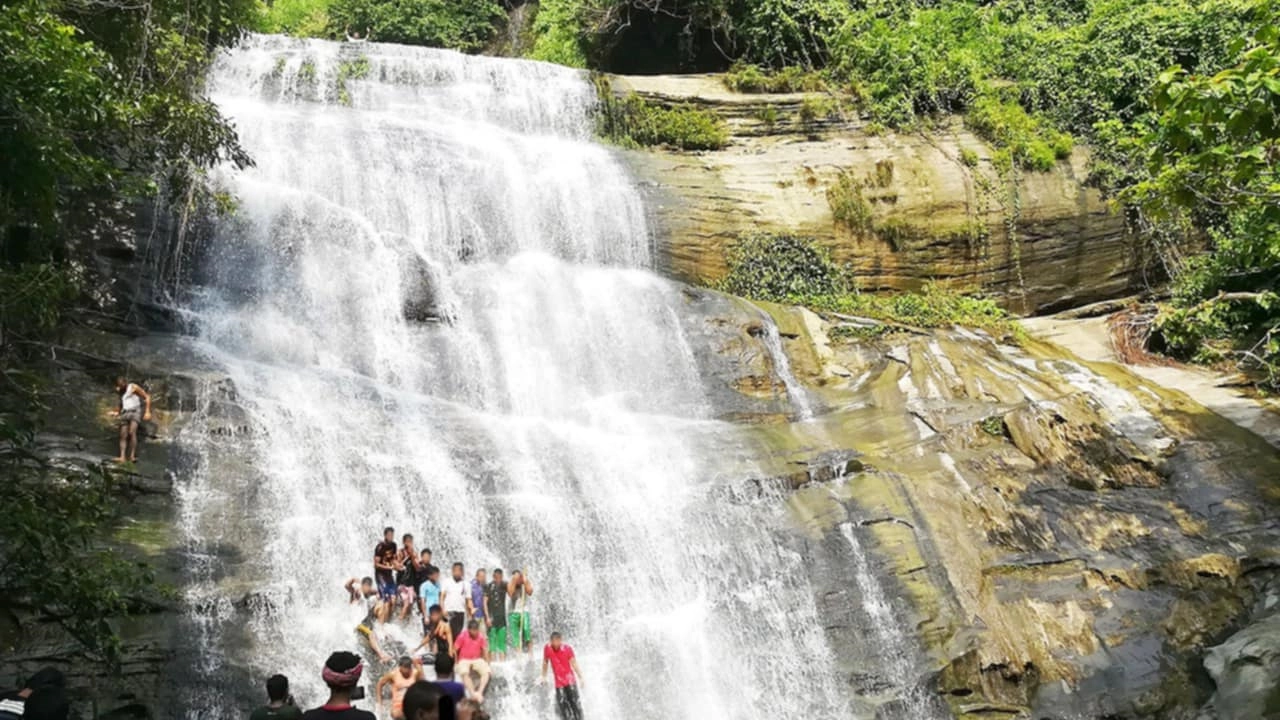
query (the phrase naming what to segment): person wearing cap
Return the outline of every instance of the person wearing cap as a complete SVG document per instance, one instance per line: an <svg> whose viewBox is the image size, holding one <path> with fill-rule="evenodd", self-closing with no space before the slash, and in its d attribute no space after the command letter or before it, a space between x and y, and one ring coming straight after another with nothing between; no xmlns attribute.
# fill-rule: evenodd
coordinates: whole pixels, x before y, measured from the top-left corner
<svg viewBox="0 0 1280 720"><path fill-rule="evenodd" d="M405 656L399 659L397 667L380 678L375 688L375 707L380 709L382 705L383 689L386 685L391 685L391 716L393 720L402 720L405 716L403 708L403 700L405 692L417 681L423 679L420 669L414 665L412 658Z"/></svg>
<svg viewBox="0 0 1280 720"><path fill-rule="evenodd" d="M359 655L346 651L338 651L329 656L322 671L322 678L330 690L330 696L325 705L309 710L302 715L302 720L377 720L373 713L352 707L352 696L358 685L363 671L363 665Z"/></svg>
<svg viewBox="0 0 1280 720"><path fill-rule="evenodd" d="M457 671L468 691L468 695L483 703L484 695L491 677L487 639L480 631L480 623L473 618L467 625L467 630L454 640L457 660ZM472 671L479 677L479 684L473 686Z"/></svg>
<svg viewBox="0 0 1280 720"><path fill-rule="evenodd" d="M35 691L53 691L64 692L66 680L62 672L52 667L45 667L33 674L20 690L0 694L0 720L19 720L24 717L27 704Z"/></svg>
<svg viewBox="0 0 1280 720"><path fill-rule="evenodd" d="M269 678L265 683L269 701L267 705L260 707L250 715L250 720L299 720L302 716L301 711L293 704L293 700L289 693L289 685L287 676L278 674Z"/></svg>
<svg viewBox="0 0 1280 720"><path fill-rule="evenodd" d="M550 637L550 642L544 647L542 669L539 683L545 683L548 666L553 670L557 713L560 720L582 720L583 716L578 691L581 681L581 673L572 647L563 643L561 633L553 632Z"/></svg>

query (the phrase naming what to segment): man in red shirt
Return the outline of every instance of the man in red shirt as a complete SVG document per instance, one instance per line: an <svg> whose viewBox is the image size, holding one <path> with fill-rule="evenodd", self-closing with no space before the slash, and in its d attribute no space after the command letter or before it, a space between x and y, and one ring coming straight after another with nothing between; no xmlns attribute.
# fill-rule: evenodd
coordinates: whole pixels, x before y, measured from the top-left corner
<svg viewBox="0 0 1280 720"><path fill-rule="evenodd" d="M544 647L541 678L540 682L545 682L548 666L552 667L555 683L557 713L561 720L582 720L583 716L578 691L581 673L572 647L562 643L562 635L554 631L550 637L550 643Z"/></svg>
<svg viewBox="0 0 1280 720"><path fill-rule="evenodd" d="M473 619L468 622L466 632L461 633L455 641L457 664L457 670L470 696L483 704L485 691L490 680L491 672L488 661L489 655L487 639L480 631L478 621ZM472 674L473 670L479 677L479 686L473 686Z"/></svg>

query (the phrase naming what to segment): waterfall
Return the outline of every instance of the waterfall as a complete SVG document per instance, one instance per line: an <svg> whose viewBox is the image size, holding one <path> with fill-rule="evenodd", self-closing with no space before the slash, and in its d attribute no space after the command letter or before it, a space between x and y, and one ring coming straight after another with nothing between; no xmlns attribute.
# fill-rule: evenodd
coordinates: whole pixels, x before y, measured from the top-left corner
<svg viewBox="0 0 1280 720"><path fill-rule="evenodd" d="M781 334L775 322L766 314L762 313L764 323L763 342L769 355L775 373L783 384L788 398L795 410L796 420L805 421L813 419L814 411L807 392L791 370L790 361L782 345Z"/></svg>
<svg viewBox="0 0 1280 720"><path fill-rule="evenodd" d="M848 701L820 624L800 553L782 540L786 519L782 497L730 504L714 491L723 439L738 430L715 420L683 322L681 289L650 272L652 242L640 196L615 156L591 141L594 90L582 73L542 64L395 46L253 37L218 60L210 79L211 97L235 124L257 166L221 174L239 202L201 263L200 290L186 308L197 321L200 347L235 387L217 389L245 413L246 433L185 432L200 467L181 487L182 519L193 554L220 557L218 568L200 566L187 593L197 618L202 673L237 668L255 686L275 671L289 675L301 703L324 700L318 670L331 650L355 648L356 622L340 587L346 579L371 574L372 550L385 524L413 534L439 566L526 568L533 583L535 653L556 629L575 647L584 672L583 702L589 717L610 719L848 717ZM511 659L495 668L494 716L503 720L548 717L547 690L533 686L537 664ZM188 693L186 717L224 717L236 713L209 690ZM390 632L416 645L412 627Z"/></svg>
<svg viewBox="0 0 1280 720"><path fill-rule="evenodd" d="M864 550L850 522L840 523L840 531L849 546L854 581L862 601L862 610L869 624L872 653L881 666L884 678L895 685L895 694L902 707L904 717L914 720L928 720L942 716L917 682L917 672L913 658L916 650L910 643L890 599L871 568Z"/></svg>

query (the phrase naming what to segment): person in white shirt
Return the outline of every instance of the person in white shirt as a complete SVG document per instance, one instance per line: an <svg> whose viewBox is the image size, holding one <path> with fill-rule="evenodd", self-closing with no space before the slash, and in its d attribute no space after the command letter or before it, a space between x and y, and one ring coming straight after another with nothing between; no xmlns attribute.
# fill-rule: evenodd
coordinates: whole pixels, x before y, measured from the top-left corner
<svg viewBox="0 0 1280 720"><path fill-rule="evenodd" d="M464 565L459 562L453 564L450 578L445 580L441 588L441 606L446 615L455 640L463 632L467 618L467 602L469 595L469 585L464 579Z"/></svg>
<svg viewBox="0 0 1280 720"><path fill-rule="evenodd" d="M116 377L115 390L120 397L119 406L112 414L117 417L119 428L119 455L114 459L120 463L136 461L137 441L137 431L140 422L151 420L151 399L148 393L136 384L130 383L123 377Z"/></svg>

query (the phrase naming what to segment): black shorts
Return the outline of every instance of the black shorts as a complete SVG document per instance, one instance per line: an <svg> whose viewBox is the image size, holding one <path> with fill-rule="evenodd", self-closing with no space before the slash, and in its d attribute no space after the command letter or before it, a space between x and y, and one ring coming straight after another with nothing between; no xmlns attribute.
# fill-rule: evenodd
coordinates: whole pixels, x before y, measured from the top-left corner
<svg viewBox="0 0 1280 720"><path fill-rule="evenodd" d="M448 621L455 640L461 636L466 624L466 615L462 612L450 612L448 615Z"/></svg>

